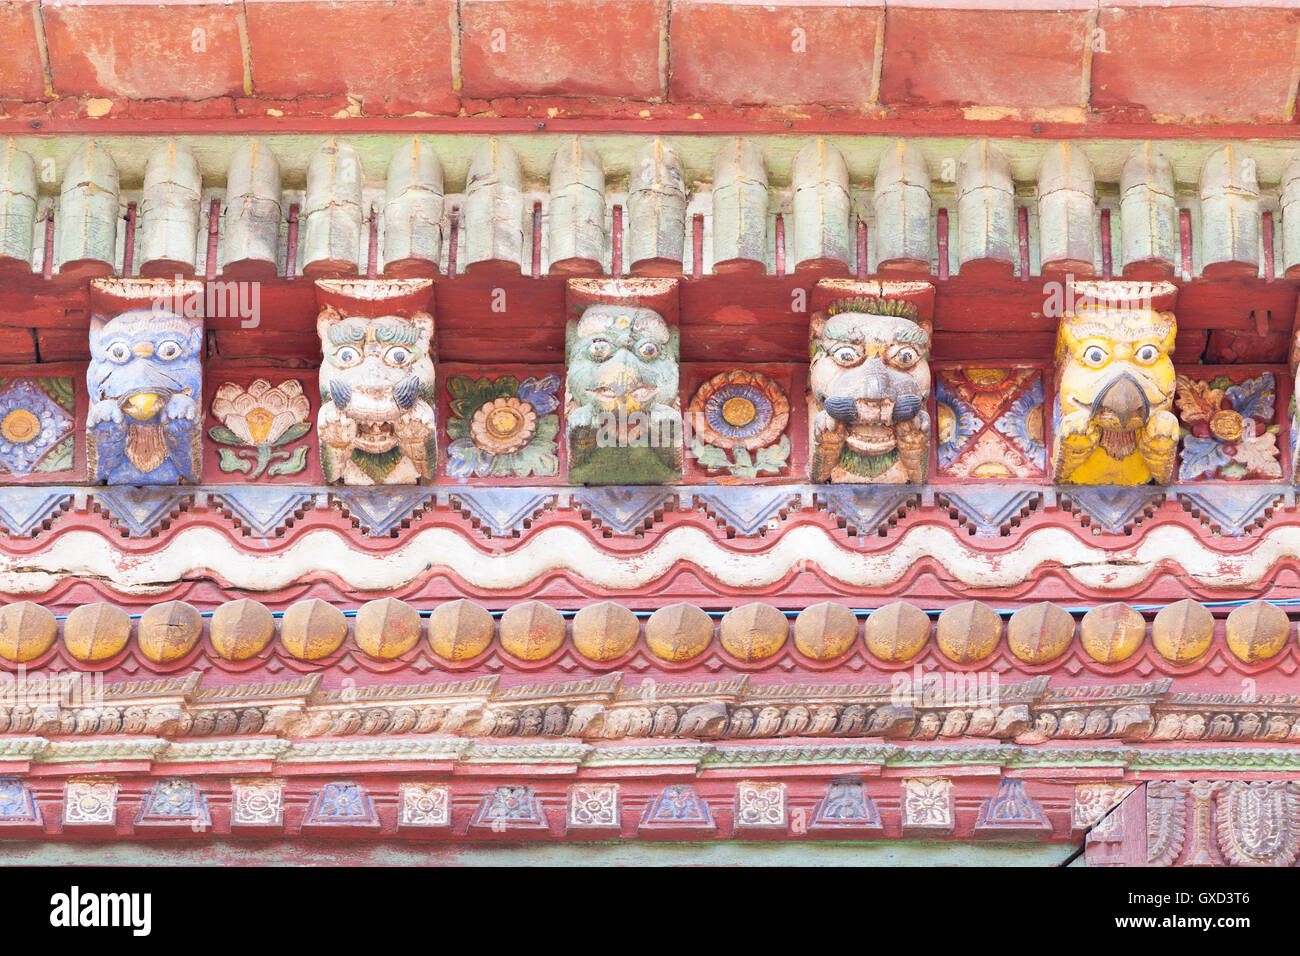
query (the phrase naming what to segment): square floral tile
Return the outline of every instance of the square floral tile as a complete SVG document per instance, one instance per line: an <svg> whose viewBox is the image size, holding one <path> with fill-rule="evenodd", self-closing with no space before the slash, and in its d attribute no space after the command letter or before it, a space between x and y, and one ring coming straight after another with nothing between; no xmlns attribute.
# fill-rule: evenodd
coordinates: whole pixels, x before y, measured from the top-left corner
<svg viewBox="0 0 1300 956"><path fill-rule="evenodd" d="M440 474L455 482L495 484L559 484L564 482L564 442L560 439L563 391L563 368L559 366L522 366L500 367L443 365L439 369L440 432L445 447L440 457Z"/></svg>
<svg viewBox="0 0 1300 956"><path fill-rule="evenodd" d="M0 369L0 484L42 484L84 480L85 470L84 427L84 366L59 364L46 366Z"/></svg>
<svg viewBox="0 0 1300 956"><path fill-rule="evenodd" d="M1279 375L1273 371L1207 367L1181 370L1176 379L1175 409L1181 428L1178 473L1179 481L1222 480L1264 480L1281 478L1283 473L1279 435Z"/></svg>
<svg viewBox="0 0 1300 956"><path fill-rule="evenodd" d="M981 479L1041 479L1048 474L1044 408L1045 390L1043 370L1033 367L955 366L934 369L935 420L934 425L937 446L936 471L939 477Z"/></svg>

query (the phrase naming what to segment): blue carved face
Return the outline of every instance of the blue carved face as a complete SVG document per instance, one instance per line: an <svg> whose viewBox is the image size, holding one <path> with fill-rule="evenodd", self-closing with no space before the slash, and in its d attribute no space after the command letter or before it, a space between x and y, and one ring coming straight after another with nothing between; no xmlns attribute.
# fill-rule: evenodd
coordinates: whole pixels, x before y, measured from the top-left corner
<svg viewBox="0 0 1300 956"><path fill-rule="evenodd" d="M110 400L119 403L126 414L138 421L147 421L157 416L173 395L185 393L198 402L201 391L201 361L203 330L201 322L170 313L147 310L127 311L106 322L97 316L92 321L89 340L92 358L86 373L91 402Z"/></svg>

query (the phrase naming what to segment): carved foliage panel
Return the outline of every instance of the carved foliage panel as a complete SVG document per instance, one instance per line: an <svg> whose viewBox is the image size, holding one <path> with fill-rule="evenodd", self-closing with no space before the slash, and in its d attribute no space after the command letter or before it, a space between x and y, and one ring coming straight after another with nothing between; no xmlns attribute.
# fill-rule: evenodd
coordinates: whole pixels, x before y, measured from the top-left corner
<svg viewBox="0 0 1300 956"><path fill-rule="evenodd" d="M1178 477L1179 481L1230 480L1276 480L1283 476L1282 448L1286 446L1281 422L1289 399L1288 377L1270 369L1224 367L1181 368L1177 377L1176 407L1181 433Z"/></svg>
<svg viewBox="0 0 1300 956"><path fill-rule="evenodd" d="M81 425L85 415L85 380L81 366L53 363L36 366L17 366L0 369L0 484L41 484L85 481L85 432Z"/></svg>
<svg viewBox="0 0 1300 956"><path fill-rule="evenodd" d="M690 363L682 368L682 393L685 412L687 479L725 483L738 482L751 483L778 482L802 477L807 466L807 431L796 425L804 420L805 367L794 365L739 366L709 363Z"/></svg>
<svg viewBox="0 0 1300 956"><path fill-rule="evenodd" d="M558 484L566 482L567 452L563 438L564 367L560 365L506 366L442 364L438 393L441 449L439 479L451 484Z"/></svg>
<svg viewBox="0 0 1300 956"><path fill-rule="evenodd" d="M205 483L264 484L274 483L319 484L322 480L314 425L319 411L319 395L313 371L241 364L214 364L205 371L204 476Z"/></svg>

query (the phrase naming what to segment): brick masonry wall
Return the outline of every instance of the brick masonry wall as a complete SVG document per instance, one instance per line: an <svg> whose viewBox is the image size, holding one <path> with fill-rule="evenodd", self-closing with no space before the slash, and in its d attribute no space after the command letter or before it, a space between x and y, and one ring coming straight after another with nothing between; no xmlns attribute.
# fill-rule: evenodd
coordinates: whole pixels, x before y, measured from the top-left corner
<svg viewBox="0 0 1300 956"><path fill-rule="evenodd" d="M0 0L0 120L429 117L805 120L844 117L1082 122L1293 122L1300 69L1300 10L1229 2L1156 4L1148 0L1025 0L996 9L986 0L741 0L247 0L241 3L150 3L137 0Z"/></svg>

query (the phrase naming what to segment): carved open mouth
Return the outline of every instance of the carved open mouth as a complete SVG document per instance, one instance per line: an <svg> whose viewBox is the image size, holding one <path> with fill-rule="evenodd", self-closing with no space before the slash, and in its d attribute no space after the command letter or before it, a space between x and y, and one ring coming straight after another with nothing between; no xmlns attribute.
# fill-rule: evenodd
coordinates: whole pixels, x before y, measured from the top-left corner
<svg viewBox="0 0 1300 956"><path fill-rule="evenodd" d="M896 440L893 428L881 425L856 424L850 427L846 435L846 444L856 453L866 455L880 455L892 451L896 446Z"/></svg>
<svg viewBox="0 0 1300 956"><path fill-rule="evenodd" d="M643 406L652 400L657 391L655 386L641 386L630 391L622 394L608 387L601 386L596 388L587 389L588 393L604 406L616 406L622 404L630 407Z"/></svg>
<svg viewBox="0 0 1300 956"><path fill-rule="evenodd" d="M389 450L397 444L397 438L393 424L389 422L358 422L354 445L361 450L370 453L381 453Z"/></svg>

